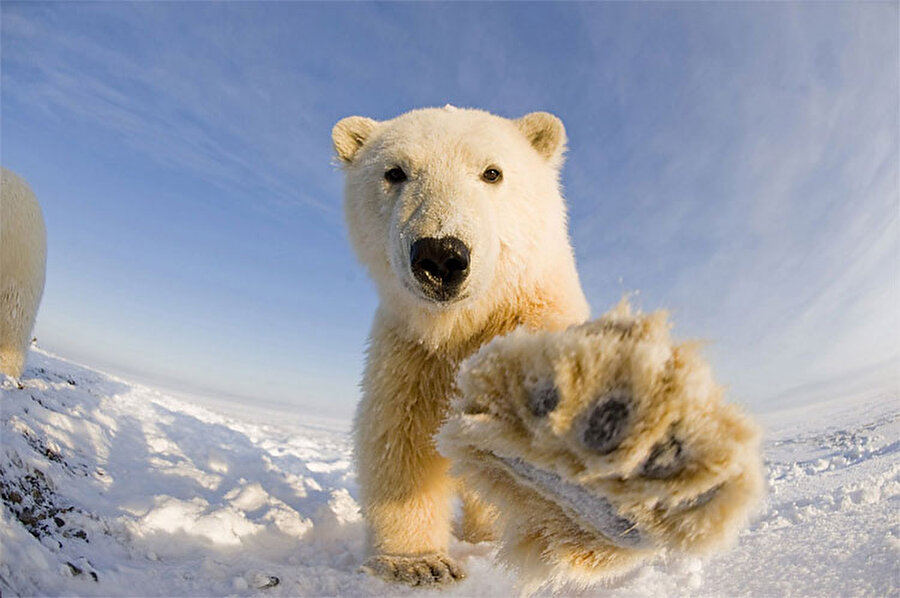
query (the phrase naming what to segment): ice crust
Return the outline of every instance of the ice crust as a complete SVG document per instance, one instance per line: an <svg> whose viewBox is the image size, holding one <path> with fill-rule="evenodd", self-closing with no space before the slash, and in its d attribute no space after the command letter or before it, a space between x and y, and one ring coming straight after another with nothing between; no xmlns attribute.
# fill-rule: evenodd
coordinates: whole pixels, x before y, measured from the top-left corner
<svg viewBox="0 0 900 598"><path fill-rule="evenodd" d="M357 571L365 555L365 529L358 509L349 422L326 422L307 413L236 404L216 398L157 391L33 350L20 390L9 380L0 379L0 584L1 595L158 596L407 596L419 591L389 585ZM766 504L734 549L703 562L693 558L659 557L611 585L585 591L557 587L559 595L648 596L828 596L900 594L900 458L900 391L842 394L792 410L758 414L766 428L765 455L769 489ZM441 592L442 596L506 596L516 593L516 577L492 562L493 545L452 542L451 553L468 571L468 579ZM574 510L596 513L598 525L610 525L603 508L545 473L529 471L532 481L555 487Z"/></svg>

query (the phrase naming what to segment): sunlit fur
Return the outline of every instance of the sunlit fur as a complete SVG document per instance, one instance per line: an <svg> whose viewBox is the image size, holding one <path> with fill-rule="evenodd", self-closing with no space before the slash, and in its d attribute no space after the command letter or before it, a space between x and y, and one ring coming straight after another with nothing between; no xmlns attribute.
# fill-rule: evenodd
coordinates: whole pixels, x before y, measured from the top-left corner
<svg viewBox="0 0 900 598"><path fill-rule="evenodd" d="M46 252L46 231L40 207L32 191L24 181L12 172L3 168L0 177L0 371L16 378L22 374L38 308L44 288Z"/></svg>
<svg viewBox="0 0 900 598"><path fill-rule="evenodd" d="M445 416L459 362L492 338L518 328L559 330L588 319L589 310L580 286L567 231L566 212L558 184L566 138L562 123L552 115L537 112L513 121L481 111L448 107L413 111L382 123L358 116L341 120L333 130L334 145L345 172L345 212L352 244L375 282L381 301L371 333L361 401L355 423L356 456L362 505L370 528L370 542L373 555L424 555L446 552L450 533L450 500L456 485L448 475L449 462L435 451L433 436ZM417 238L451 236L464 240L471 252L470 271L455 302L435 303L420 291L409 267L409 247ZM476 501L466 501L463 530L470 539L488 538L491 513ZM395 185L385 181L384 172L398 165L407 173L407 181ZM502 170L502 180L492 185L480 177L488 166ZM414 584L408 572L393 576Z"/></svg>
<svg viewBox="0 0 900 598"><path fill-rule="evenodd" d="M501 560L517 570L517 579L532 585L569 582L590 583L620 575L664 549L705 554L733 543L760 499L764 483L759 447L759 429L741 409L723 401L723 390L714 380L708 364L699 356L696 344L672 342L665 313L633 314L625 302L598 320L563 332L515 333L493 340L462 364L457 380L461 392L437 438L442 452L453 460L453 470L498 508ZM651 542L644 546L624 547L579 522L578 516L559 504L555 489L522 481L499 457L516 457L544 471L552 472L613 504ZM598 454L583 442L583 424L604 392L626 388L631 398L632 429L614 452ZM684 467L663 478L645 477L640 469L657 443L665 442L674 428L688 458ZM559 401L550 412L538 416L528 408L530 387L550 381L557 390Z"/></svg>

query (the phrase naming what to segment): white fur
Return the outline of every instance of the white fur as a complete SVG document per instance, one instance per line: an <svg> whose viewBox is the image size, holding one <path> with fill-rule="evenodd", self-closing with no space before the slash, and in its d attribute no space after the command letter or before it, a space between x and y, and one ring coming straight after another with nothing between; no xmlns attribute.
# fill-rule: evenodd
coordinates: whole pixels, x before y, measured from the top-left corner
<svg viewBox="0 0 900 598"><path fill-rule="evenodd" d="M560 119L540 111L512 121L482 111L449 107L413 111L382 123L363 117L344 118L333 129L333 142L346 173L345 208L351 242L375 281L381 301L372 332L354 433L361 505L369 525L371 553L363 569L388 579L418 585L457 580L463 573L447 554L450 530L450 495L464 483L462 538L476 542L501 529L500 555L526 577L592 580L618 574L655 553L655 542L684 551L706 549L735 537L762 485L755 428L734 406L720 405L721 390L690 345L673 345L664 314L633 316L625 304L597 322L578 327L588 316L567 233L566 213L558 182L566 135ZM410 265L410 246L420 238L449 236L460 238L470 250L469 273L454 301L435 302L420 289ZM586 444L585 430L599 394L628 387L633 424L617 449L603 453ZM677 423L678 441L695 460L664 479L641 474L657 446L665 448ZM529 403L535 387L551 382L560 395L552 414L536 418ZM493 185L481 176L489 168L502 170L502 179ZM443 422L443 455L436 451L435 434ZM407 175L403 182L384 174L399 166Z"/></svg>
<svg viewBox="0 0 900 598"><path fill-rule="evenodd" d="M372 330L361 400L355 423L356 456L362 506L370 527L371 557L364 568L382 577L415 585L458 579L462 572L446 554L450 531L450 497L458 485L448 476L449 462L434 449L434 434L446 415L459 362L492 338L518 328L559 330L588 318L588 307L580 286L567 230L565 205L559 189L559 172L565 147L565 131L559 119L546 113L532 113L514 121L477 110L450 107L416 110L384 122L356 116L343 119L333 129L334 146L346 172L345 211L352 245L375 281L381 300ZM454 300L441 303L430 300L417 283L410 266L410 246L420 238L451 236L461 239L470 251L469 272ZM473 541L490 538L494 513L474 493L463 491L463 537ZM403 183L389 182L384 174L397 166L408 175ZM481 176L489 167L501 170L503 179L492 184Z"/></svg>
<svg viewBox="0 0 900 598"><path fill-rule="evenodd" d="M44 287L46 254L46 231L41 209L34 195L24 180L4 168L0 177L0 371L14 377L20 376L24 368L27 350Z"/></svg>
<svg viewBox="0 0 900 598"><path fill-rule="evenodd" d="M345 211L352 243L378 286L383 310L408 325L408 334L434 347L474 334L500 305L522 295L555 294L564 297L567 304L577 303L583 320L589 311L581 290L568 236L565 205L559 190L559 172L565 140L562 124L557 121L562 139L552 155L543 156L529 143L528 134L536 119L512 121L479 110L448 108L415 110L383 123L351 116L367 130L363 145L350 155L341 154L346 170ZM418 289L409 267L410 243L421 237L451 236L458 237L471 248L471 272L460 293L461 299L448 306L429 301ZM385 171L399 165L410 178L400 186L392 186L384 180ZM504 176L500 184L488 185L480 177L488 166L500 167ZM343 121L334 128L338 135Z"/></svg>

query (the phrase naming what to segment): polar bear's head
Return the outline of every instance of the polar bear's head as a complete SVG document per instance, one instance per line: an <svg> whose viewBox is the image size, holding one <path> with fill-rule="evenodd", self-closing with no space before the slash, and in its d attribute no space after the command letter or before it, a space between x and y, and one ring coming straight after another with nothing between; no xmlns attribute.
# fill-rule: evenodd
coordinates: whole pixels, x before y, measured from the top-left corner
<svg viewBox="0 0 900 598"><path fill-rule="evenodd" d="M449 107L416 110L383 122L357 116L342 119L333 129L333 144L346 173L345 210L351 241L376 282L384 307L411 320L422 320L422 336L435 333L436 320L446 321L450 327L459 327L461 317L477 327L477 321L513 298L530 293L535 281L545 277L555 258L571 260L564 205L557 182L567 135L559 118L539 111L512 121L483 111Z"/></svg>

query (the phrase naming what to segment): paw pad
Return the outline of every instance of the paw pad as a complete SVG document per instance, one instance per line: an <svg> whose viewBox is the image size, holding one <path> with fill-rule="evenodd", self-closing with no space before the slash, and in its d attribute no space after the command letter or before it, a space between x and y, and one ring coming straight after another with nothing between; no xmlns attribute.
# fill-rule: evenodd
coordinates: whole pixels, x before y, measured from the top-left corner
<svg viewBox="0 0 900 598"><path fill-rule="evenodd" d="M555 409L558 405L560 400L558 391L554 384L548 381L540 384L528 393L528 407L531 413L537 417L544 417Z"/></svg>
<svg viewBox="0 0 900 598"><path fill-rule="evenodd" d="M641 469L641 475L647 478L656 479L662 479L670 477L681 471L685 463L685 458L683 444L678 438L671 436L668 440L655 444L651 450L650 454Z"/></svg>
<svg viewBox="0 0 900 598"><path fill-rule="evenodd" d="M630 413L630 394L623 390L616 390L605 395L591 413L586 423L582 438L585 445L592 450L602 455L610 454L620 445L626 435Z"/></svg>

